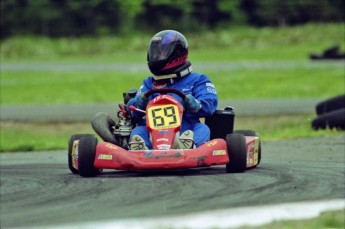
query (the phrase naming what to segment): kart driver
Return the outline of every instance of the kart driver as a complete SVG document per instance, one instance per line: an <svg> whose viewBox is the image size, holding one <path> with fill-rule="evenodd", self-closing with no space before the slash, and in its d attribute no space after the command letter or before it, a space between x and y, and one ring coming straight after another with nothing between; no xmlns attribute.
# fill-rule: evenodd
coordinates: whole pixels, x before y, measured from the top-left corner
<svg viewBox="0 0 345 229"><path fill-rule="evenodd" d="M194 147L199 147L201 144L210 140L210 130L206 124L200 122L199 118L212 115L216 111L218 100L216 90L210 79L206 75L192 71L191 63L187 60L188 56L188 43L183 34L173 30L164 30L154 35L149 44L147 55L148 67L153 75L144 80L135 97L128 102L127 108L132 105L144 111L149 101L156 95L152 95L148 98L144 97L144 93L152 89L159 88L171 88L179 90L186 95L183 102L179 95L169 94L182 103L185 110L183 115L180 133L183 133L177 138L176 148L183 149L190 149ZM130 111L132 116L138 123L131 133L129 146L131 150L135 150L152 149L149 133L145 125L145 121L142 117L144 114L138 111Z"/></svg>

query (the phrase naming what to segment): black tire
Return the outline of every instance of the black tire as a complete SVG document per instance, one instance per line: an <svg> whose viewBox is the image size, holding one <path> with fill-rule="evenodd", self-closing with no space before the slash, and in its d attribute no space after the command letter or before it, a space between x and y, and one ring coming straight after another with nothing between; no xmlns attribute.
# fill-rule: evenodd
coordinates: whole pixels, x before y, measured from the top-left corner
<svg viewBox="0 0 345 229"><path fill-rule="evenodd" d="M337 96L321 102L317 104L316 109L317 116L318 115L328 113L328 112L340 109L345 108L345 94L343 95Z"/></svg>
<svg viewBox="0 0 345 229"><path fill-rule="evenodd" d="M315 130L322 129L326 129L328 126L330 129L337 128L335 129L345 130L345 108L337 110L336 110L320 115L312 121L312 128Z"/></svg>
<svg viewBox="0 0 345 229"><path fill-rule="evenodd" d="M260 137L258 133L256 131L252 130L235 130L234 133L244 134L242 135L247 136L251 136ZM261 160L261 139L259 142L258 157L258 163L255 167L260 164Z"/></svg>
<svg viewBox="0 0 345 229"><path fill-rule="evenodd" d="M73 167L72 163L72 159L73 143L74 141L79 140L84 137L93 136L92 134L76 134L71 136L68 142L68 164L70 171L74 174L78 174L78 170Z"/></svg>
<svg viewBox="0 0 345 229"><path fill-rule="evenodd" d="M233 134L228 134L226 137L227 150L228 150L230 160L228 164L226 164L226 172L229 173L241 173L245 171L246 169L247 154L246 149L246 140L243 134L235 133Z"/></svg>
<svg viewBox="0 0 345 229"><path fill-rule="evenodd" d="M78 161L79 175L85 177L91 177L95 176L99 174L99 170L94 167L94 164L96 152L96 148L98 141L96 137L94 136L86 136L88 137L84 137L79 140L78 149Z"/></svg>
<svg viewBox="0 0 345 229"><path fill-rule="evenodd" d="M112 127L116 125L115 121L106 113L104 112L100 112L95 115L94 116L91 121L91 124L95 132L101 137L103 141L112 143L118 145L119 145L119 143L112 132Z"/></svg>

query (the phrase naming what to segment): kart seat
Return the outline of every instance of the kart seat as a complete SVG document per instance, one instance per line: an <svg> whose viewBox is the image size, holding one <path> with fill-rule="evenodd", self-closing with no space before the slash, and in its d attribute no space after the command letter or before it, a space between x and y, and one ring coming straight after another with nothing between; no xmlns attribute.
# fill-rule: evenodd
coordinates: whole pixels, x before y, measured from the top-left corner
<svg viewBox="0 0 345 229"><path fill-rule="evenodd" d="M229 134L233 133L234 123L234 116L235 118L234 108L230 106L226 106L223 110L216 110L214 114L211 116L205 118L205 123L210 129L211 134L210 135L210 139L221 138L225 139L227 134Z"/></svg>

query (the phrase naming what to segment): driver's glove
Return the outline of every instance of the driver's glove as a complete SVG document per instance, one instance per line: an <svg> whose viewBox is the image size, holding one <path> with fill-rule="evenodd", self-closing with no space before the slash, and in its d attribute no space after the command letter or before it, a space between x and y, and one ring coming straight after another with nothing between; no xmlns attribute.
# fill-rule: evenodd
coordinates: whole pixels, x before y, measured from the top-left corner
<svg viewBox="0 0 345 229"><path fill-rule="evenodd" d="M186 111L195 113L199 111L201 107L201 104L200 103L193 95L189 94L187 95L186 96L184 100L184 107Z"/></svg>
<svg viewBox="0 0 345 229"><path fill-rule="evenodd" d="M136 97L136 102L137 108L142 109L140 110L145 110L147 105L149 101L150 100L143 95L145 94L141 94L137 96Z"/></svg>

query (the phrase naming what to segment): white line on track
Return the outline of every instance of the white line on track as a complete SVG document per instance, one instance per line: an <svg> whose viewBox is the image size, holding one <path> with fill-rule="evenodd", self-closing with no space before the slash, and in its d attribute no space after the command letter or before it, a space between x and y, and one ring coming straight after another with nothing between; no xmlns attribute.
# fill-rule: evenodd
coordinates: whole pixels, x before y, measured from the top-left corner
<svg viewBox="0 0 345 229"><path fill-rule="evenodd" d="M289 220L294 220L309 219L317 217L323 212L327 211L340 210L345 209L345 199L338 199L334 200L290 203L275 205L271 205L252 207L243 207L228 209L203 212L184 215L144 218L122 219L117 219L106 221L74 224L60 225L49 228L52 229L73 229L77 228L90 229L96 228L115 229L153 229L157 228L162 229L166 228L173 229L192 229L227 228L225 229L236 228L246 226L258 226L267 224L274 221Z"/></svg>

